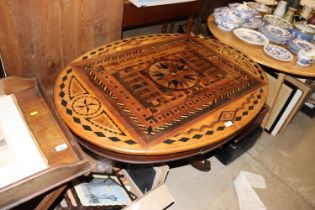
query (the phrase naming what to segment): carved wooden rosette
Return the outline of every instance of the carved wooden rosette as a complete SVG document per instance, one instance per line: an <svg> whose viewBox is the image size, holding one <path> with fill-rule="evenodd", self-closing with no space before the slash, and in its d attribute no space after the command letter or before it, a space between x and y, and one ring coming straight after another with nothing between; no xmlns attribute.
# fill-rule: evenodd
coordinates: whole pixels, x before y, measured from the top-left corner
<svg viewBox="0 0 315 210"><path fill-rule="evenodd" d="M235 133L246 125L258 114L265 103L268 94L266 77L259 65L237 51L215 40L187 35L168 34L137 37L119 41L98 48L87 53L74 61L61 72L57 79L54 91L54 98L57 109L68 126L86 143L101 150L132 156L147 156L176 154L217 144ZM232 126L225 125L228 121L233 122Z"/></svg>

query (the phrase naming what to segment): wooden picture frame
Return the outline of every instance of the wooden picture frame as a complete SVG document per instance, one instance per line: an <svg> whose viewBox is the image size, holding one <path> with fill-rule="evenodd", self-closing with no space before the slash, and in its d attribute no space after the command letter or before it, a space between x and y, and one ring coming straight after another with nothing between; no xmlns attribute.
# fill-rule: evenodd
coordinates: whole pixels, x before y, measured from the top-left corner
<svg viewBox="0 0 315 210"><path fill-rule="evenodd" d="M114 210L121 209L131 203L133 199L127 190L118 176L110 174L103 174L93 173L86 177L81 177L73 181L69 188L64 192L64 197L61 201L55 208L59 210L64 209L82 209L86 210L91 209L105 209L103 208Z"/></svg>
<svg viewBox="0 0 315 210"><path fill-rule="evenodd" d="M286 127L293 118L303 103L309 91L309 87L305 84L297 79L287 75L285 75L283 83L280 88L275 103L266 123L264 127L267 132L272 135L276 135L282 133ZM278 74L273 71L265 69L266 74L268 78L270 90L269 98L272 97L275 86L276 81L278 78Z"/></svg>

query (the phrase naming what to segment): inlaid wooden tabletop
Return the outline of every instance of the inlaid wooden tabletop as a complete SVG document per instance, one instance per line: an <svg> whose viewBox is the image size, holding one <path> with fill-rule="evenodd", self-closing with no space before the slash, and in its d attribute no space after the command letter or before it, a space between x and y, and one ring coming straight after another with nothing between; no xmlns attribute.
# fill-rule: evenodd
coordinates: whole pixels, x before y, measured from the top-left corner
<svg viewBox="0 0 315 210"><path fill-rule="evenodd" d="M208 27L212 34L220 41L240 51L254 60L259 63L284 73L287 73L299 76L315 77L315 63L307 67L303 67L299 66L296 62L297 60L296 55L292 53L294 58L289 62L279 61L270 57L270 56L266 55L264 51L262 46L251 45L239 39L231 32L224 31L218 27L214 20L214 16L209 16L208 21ZM287 46L282 46L285 47Z"/></svg>
<svg viewBox="0 0 315 210"><path fill-rule="evenodd" d="M98 153L126 156L137 158L149 159L154 156L167 157L184 154L190 151L214 147L241 129L257 116L265 103L268 93L266 76L260 66L248 57L225 45L215 40L188 35L170 34L161 34L137 37L118 41L95 49L81 56L70 64L61 72L56 81L54 91L54 101L58 111L66 123L76 135L80 137L80 142Z"/></svg>

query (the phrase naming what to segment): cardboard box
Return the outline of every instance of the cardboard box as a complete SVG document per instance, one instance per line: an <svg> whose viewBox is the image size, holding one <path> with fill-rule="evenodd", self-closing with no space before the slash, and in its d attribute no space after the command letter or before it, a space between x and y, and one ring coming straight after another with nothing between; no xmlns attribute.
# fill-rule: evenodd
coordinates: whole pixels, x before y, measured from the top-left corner
<svg viewBox="0 0 315 210"><path fill-rule="evenodd" d="M126 206L123 210L149 210L147 209L154 210L163 210L174 202L174 199L170 193L166 185L164 183L159 186L145 194L141 197L132 202L130 205Z"/></svg>

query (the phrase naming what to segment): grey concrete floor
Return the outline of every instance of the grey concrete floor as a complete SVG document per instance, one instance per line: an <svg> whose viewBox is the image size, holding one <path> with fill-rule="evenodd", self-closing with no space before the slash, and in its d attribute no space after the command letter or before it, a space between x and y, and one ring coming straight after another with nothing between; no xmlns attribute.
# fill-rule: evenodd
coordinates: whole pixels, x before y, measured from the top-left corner
<svg viewBox="0 0 315 210"><path fill-rule="evenodd" d="M235 210L239 209L238 200L233 183L234 179L239 175L240 171L247 171L258 174L264 177L266 182L266 189L255 189L255 191L267 208L271 210L306 210L315 209L315 155L314 151L315 145L315 120L308 117L302 113L299 113L281 136L274 136L264 133L253 147L247 152L233 162L226 166L213 157L210 160L212 164L212 169L208 172L203 172L196 170L189 165L175 168L171 168L166 183L175 200L174 204L167 209L172 210Z"/></svg>
<svg viewBox="0 0 315 210"><path fill-rule="evenodd" d="M195 169L188 165L172 168L170 170L166 183L176 202L167 209L169 210L235 210L239 209L238 199L233 184L234 179L239 175L240 171L247 171L258 174L264 177L267 185L266 189L255 189L255 191L266 207L271 210L308 210L315 209L315 118L312 119L302 113L298 113L294 119L282 135L272 136L264 132L256 144L247 152L233 162L226 166L221 163L214 157L210 158L212 165L211 171L207 172L202 172ZM124 31L123 38L146 34L160 33L161 26L153 26L134 30ZM201 32L204 36L208 35L207 30L204 26ZM178 22L174 28L177 29Z"/></svg>

